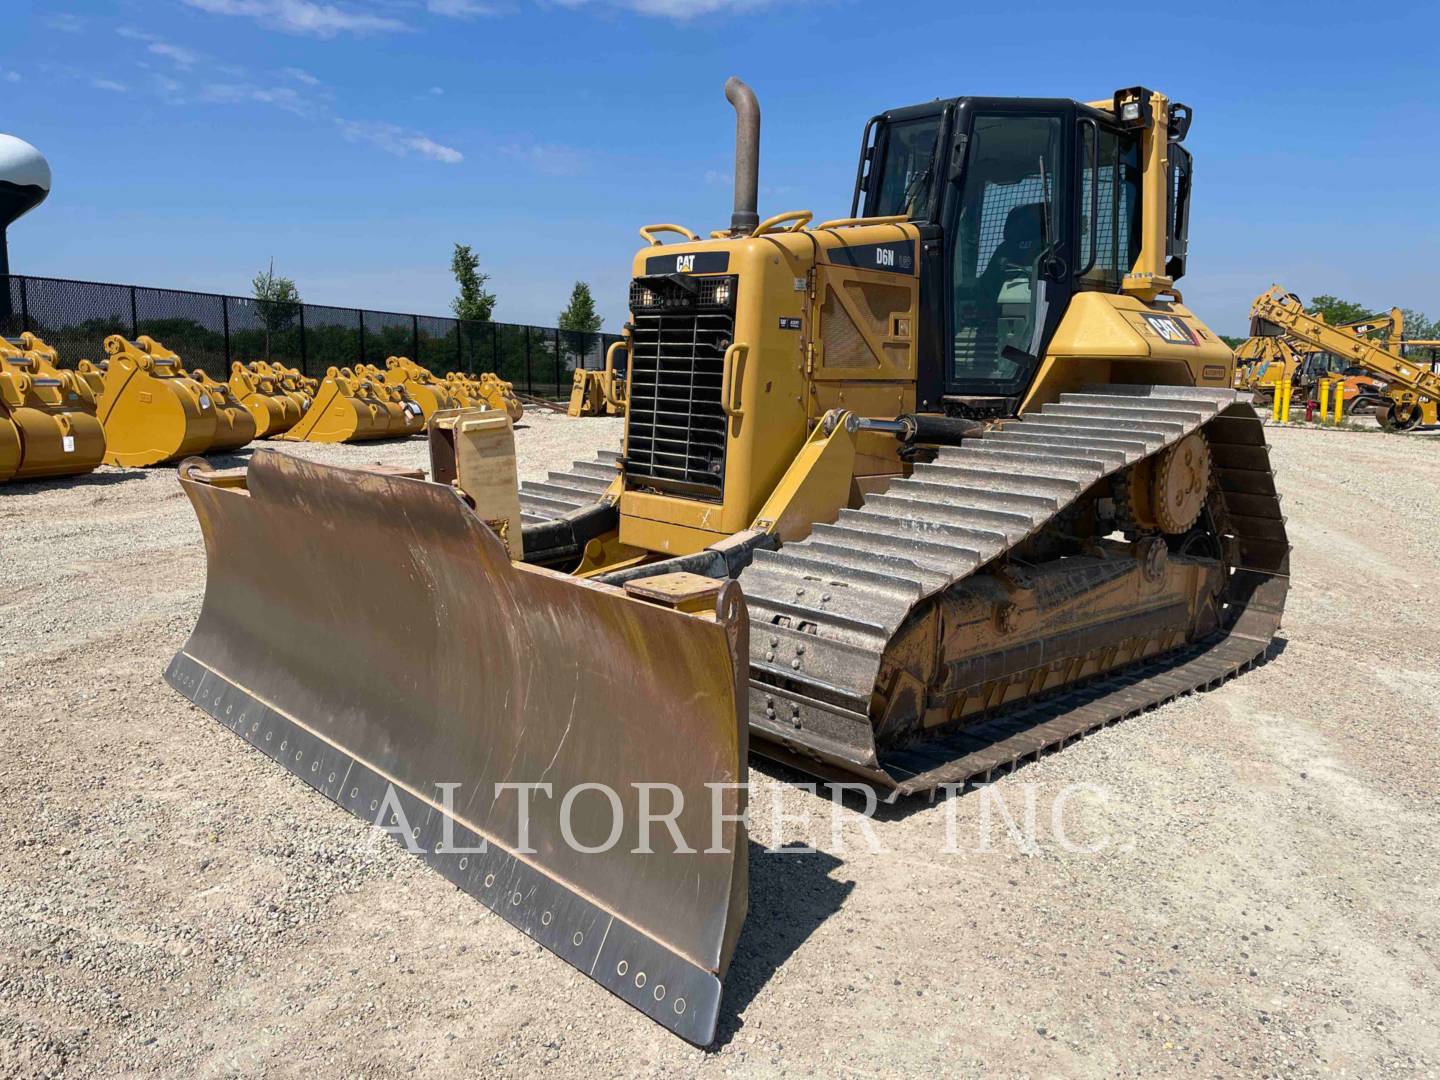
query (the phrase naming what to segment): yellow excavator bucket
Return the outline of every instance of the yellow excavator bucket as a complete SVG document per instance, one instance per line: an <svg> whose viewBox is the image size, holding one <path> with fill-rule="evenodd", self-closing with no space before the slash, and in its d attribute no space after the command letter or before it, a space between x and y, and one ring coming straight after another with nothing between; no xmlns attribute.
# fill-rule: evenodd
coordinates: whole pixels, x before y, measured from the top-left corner
<svg viewBox="0 0 1440 1080"><path fill-rule="evenodd" d="M396 425L393 429L396 434L407 436L418 434L424 430L427 419L423 409L403 383L392 383L387 380L385 371L372 364L363 364L356 368L357 375L366 380L375 394L390 405L397 405L401 408L398 418L391 409L392 424Z"/></svg>
<svg viewBox="0 0 1440 1080"><path fill-rule="evenodd" d="M387 384L401 386L422 409L423 417L426 423L439 411L466 407L469 403L461 398L447 383L437 378L432 372L408 358L392 356L387 359L383 378Z"/></svg>
<svg viewBox="0 0 1440 1080"><path fill-rule="evenodd" d="M446 382L467 407L483 407L505 411L513 422L518 422L524 415L524 405L514 393L513 383L501 379L494 373L483 373L477 376L451 371L445 377Z"/></svg>
<svg viewBox="0 0 1440 1080"><path fill-rule="evenodd" d="M253 366L237 361L232 363L229 387L233 396L250 414L255 426L255 438L270 438L278 436L289 430L299 421L302 410L292 397L279 389L271 377L262 374Z"/></svg>
<svg viewBox="0 0 1440 1080"><path fill-rule="evenodd" d="M101 463L105 449L104 431L95 415L94 400L88 385L73 372L60 371L54 364L54 351L28 333L14 340L0 338L0 481L76 475L92 471Z"/></svg>
<svg viewBox="0 0 1440 1080"><path fill-rule="evenodd" d="M104 460L107 464L136 467L156 464L208 451L217 431L217 414L212 396L184 372L178 357L146 335L133 342L114 334L103 341L107 353L98 401L98 417L104 428L107 445ZM82 360L82 377L92 378L97 369Z"/></svg>
<svg viewBox="0 0 1440 1080"><path fill-rule="evenodd" d="M212 442L207 452L216 453L228 452L246 445L256 438L257 424L250 412L235 396L227 383L214 380L201 368L191 370L190 377L209 394L216 412L216 431Z"/></svg>
<svg viewBox="0 0 1440 1080"><path fill-rule="evenodd" d="M404 433L393 429L398 424L403 426L403 420L393 419L388 403L377 398L367 381L356 378L350 370L331 366L328 370L316 396L297 424L280 437L286 440L336 443L390 438Z"/></svg>
<svg viewBox="0 0 1440 1080"><path fill-rule="evenodd" d="M523 418L524 412L523 404L514 393L513 384L492 373L483 373L480 377L480 397L489 408L504 410L514 423Z"/></svg>
<svg viewBox="0 0 1440 1080"><path fill-rule="evenodd" d="M208 567L204 602L196 629L165 672L173 687L239 736L353 814L380 827L523 933L686 1039L703 1046L713 1039L724 973L746 914L747 844L744 822L747 738L743 714L747 622L738 588L711 582L708 609L694 613L518 562L467 499L482 489L453 476L460 454L431 481L313 463L272 449L259 449L241 483L198 460L181 465L181 482L202 526ZM310 544L317 522L344 544ZM482 474L495 475L497 458L483 453ZM320 625L346 628L345 635L315 632Z"/></svg>

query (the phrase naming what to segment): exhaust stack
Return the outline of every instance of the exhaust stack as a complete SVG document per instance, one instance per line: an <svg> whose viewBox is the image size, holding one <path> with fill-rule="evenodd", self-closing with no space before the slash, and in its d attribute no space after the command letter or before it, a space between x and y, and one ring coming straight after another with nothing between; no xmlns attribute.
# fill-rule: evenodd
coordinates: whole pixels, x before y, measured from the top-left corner
<svg viewBox="0 0 1440 1080"><path fill-rule="evenodd" d="M758 210L758 187L760 112L757 98L752 89L740 79L732 76L725 82L725 96L735 109L737 118L735 164L734 199L731 227L732 234L749 234L759 223Z"/></svg>

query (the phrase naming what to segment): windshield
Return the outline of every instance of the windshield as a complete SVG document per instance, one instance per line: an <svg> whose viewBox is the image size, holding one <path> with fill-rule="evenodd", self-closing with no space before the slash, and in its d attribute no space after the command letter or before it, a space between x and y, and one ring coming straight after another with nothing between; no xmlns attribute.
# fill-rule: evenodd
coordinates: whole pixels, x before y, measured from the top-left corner
<svg viewBox="0 0 1440 1080"><path fill-rule="evenodd" d="M869 212L871 216L905 215L915 219L929 219L935 149L940 121L939 115L889 124L884 135L878 187L872 184L873 198Z"/></svg>

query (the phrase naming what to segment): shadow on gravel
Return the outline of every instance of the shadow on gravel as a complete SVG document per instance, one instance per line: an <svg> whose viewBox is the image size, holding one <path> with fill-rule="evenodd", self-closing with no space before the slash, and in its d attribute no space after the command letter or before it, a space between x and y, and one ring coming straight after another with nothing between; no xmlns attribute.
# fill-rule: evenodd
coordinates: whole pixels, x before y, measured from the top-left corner
<svg viewBox="0 0 1440 1080"><path fill-rule="evenodd" d="M726 980L715 1042L707 1050L712 1053L730 1042L745 1024L741 1015L762 987L772 979L778 969L817 928L838 911L855 886L853 881L835 879L832 873L844 863L833 855L818 851L769 851L752 840L749 844L749 910Z"/></svg>

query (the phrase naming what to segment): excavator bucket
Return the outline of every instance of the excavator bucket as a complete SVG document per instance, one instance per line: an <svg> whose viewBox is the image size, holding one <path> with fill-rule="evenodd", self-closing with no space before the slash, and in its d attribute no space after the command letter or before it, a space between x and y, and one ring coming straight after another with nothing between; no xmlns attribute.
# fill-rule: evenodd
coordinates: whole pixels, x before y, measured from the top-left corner
<svg viewBox="0 0 1440 1080"><path fill-rule="evenodd" d="M352 371L331 366L328 370L316 396L297 424L280 437L284 440L335 443L391 438L405 433L394 428L402 422L387 406L391 403L380 400L366 381L355 378Z"/></svg>
<svg viewBox="0 0 1440 1080"><path fill-rule="evenodd" d="M72 372L61 372L50 363L53 352L28 334L17 340L0 339L0 481L75 475L90 472L101 463L105 450L105 439L88 385Z"/></svg>
<svg viewBox="0 0 1440 1080"><path fill-rule="evenodd" d="M496 374L487 372L480 375L480 397L488 407L505 411L513 422L518 422L524 416L524 406L514 392L512 383L502 379Z"/></svg>
<svg viewBox="0 0 1440 1080"><path fill-rule="evenodd" d="M209 563L199 624L165 673L173 687L248 742L353 814L377 825L519 930L671 1030L701 1046L713 1039L723 976L746 912L747 844L744 826L746 615L738 587L716 583L709 610L695 613L517 562L456 485L315 463L263 448L243 476L187 461L179 474L201 525Z"/></svg>
<svg viewBox="0 0 1440 1080"><path fill-rule="evenodd" d="M424 421L428 422L437 412L465 407L469 403L453 392L448 384L438 378L427 369L405 357L390 356L387 360L383 377L386 384L402 387L421 408Z"/></svg>
<svg viewBox="0 0 1440 1080"><path fill-rule="evenodd" d="M228 385L233 396L249 412L255 427L255 438L259 439L276 437L291 429L300 419L302 410L292 397L279 389L272 379L255 370L254 366L234 361Z"/></svg>
<svg viewBox="0 0 1440 1080"><path fill-rule="evenodd" d="M145 335L133 342L113 334L103 342L107 353L98 401L98 417L104 428L106 447L104 460L106 464L135 467L152 465L207 451L212 445L218 427L213 397L185 373L177 356ZM94 366L82 361L82 377L93 378Z"/></svg>
<svg viewBox="0 0 1440 1080"><path fill-rule="evenodd" d="M426 419L424 411L403 383L392 383L387 380L385 371L374 365L366 364L357 367L355 371L358 377L365 380L370 389L377 397L386 402L394 434L405 436L419 434L425 429Z"/></svg>
<svg viewBox="0 0 1440 1080"><path fill-rule="evenodd" d="M255 439L257 430L256 422L247 408L233 395L228 384L212 379L203 369L197 368L191 372L191 378L209 394L216 412L216 432L207 453L224 453L243 447Z"/></svg>

